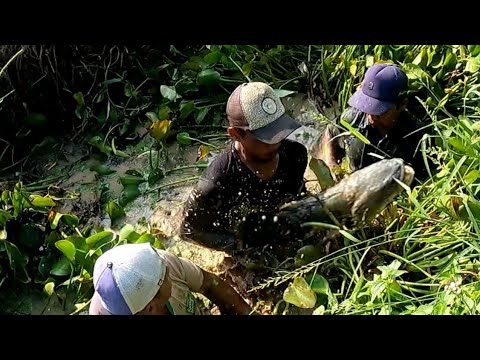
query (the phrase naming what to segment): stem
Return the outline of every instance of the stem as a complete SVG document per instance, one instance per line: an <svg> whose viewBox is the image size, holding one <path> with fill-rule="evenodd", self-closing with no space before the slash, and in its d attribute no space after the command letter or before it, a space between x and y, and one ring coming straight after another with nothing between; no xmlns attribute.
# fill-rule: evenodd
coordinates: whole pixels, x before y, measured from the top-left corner
<svg viewBox="0 0 480 360"><path fill-rule="evenodd" d="M163 184L159 186L148 191L149 192L153 192L161 189L167 187L172 186L186 182L196 180L200 179L199 178L199 176L195 176L172 182L168 184Z"/></svg>

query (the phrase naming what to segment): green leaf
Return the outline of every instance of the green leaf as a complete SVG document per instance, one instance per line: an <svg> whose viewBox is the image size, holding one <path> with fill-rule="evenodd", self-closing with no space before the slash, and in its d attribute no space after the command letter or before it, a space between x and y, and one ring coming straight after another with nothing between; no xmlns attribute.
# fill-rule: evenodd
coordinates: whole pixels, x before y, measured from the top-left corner
<svg viewBox="0 0 480 360"><path fill-rule="evenodd" d="M314 277L311 276L307 277L306 281L310 284L311 289L317 294L328 294L329 289L329 285L327 279L326 279L322 276L317 274L316 273Z"/></svg>
<svg viewBox="0 0 480 360"><path fill-rule="evenodd" d="M128 81L125 83L124 92L125 96L130 97L134 97L138 95L138 93L135 89L133 85L129 82Z"/></svg>
<svg viewBox="0 0 480 360"><path fill-rule="evenodd" d="M342 119L341 122L342 125L353 135L359 139L363 142L368 145L370 145L370 141L364 136L349 124L346 120Z"/></svg>
<svg viewBox="0 0 480 360"><path fill-rule="evenodd" d="M314 172L321 187L322 191L331 187L336 184L333 179L329 168L322 159L316 159L312 157L309 163L310 169Z"/></svg>
<svg viewBox="0 0 480 360"><path fill-rule="evenodd" d="M371 293L372 297L371 300L372 302L382 294L386 289L386 283L382 280L376 280L371 286Z"/></svg>
<svg viewBox="0 0 480 360"><path fill-rule="evenodd" d="M466 176L465 174L464 181L465 181L467 185L469 185L476 181L480 176L480 170L471 170Z"/></svg>
<svg viewBox="0 0 480 360"><path fill-rule="evenodd" d="M64 256L61 256L60 258L52 267L50 274L57 276L66 276L70 275L71 271L71 264L69 260Z"/></svg>
<svg viewBox="0 0 480 360"><path fill-rule="evenodd" d="M111 220L112 224L116 222L118 220L126 216L126 214L123 208L114 201L113 200L109 200L107 204L107 213Z"/></svg>
<svg viewBox="0 0 480 360"><path fill-rule="evenodd" d="M474 157L476 156L475 153L471 147L465 145L463 141L459 138L455 137L451 137L446 141L451 145L457 150L464 154Z"/></svg>
<svg viewBox="0 0 480 360"><path fill-rule="evenodd" d="M195 109L195 105L193 101L187 101L189 102L182 101L180 105L180 120L182 120L188 117Z"/></svg>
<svg viewBox="0 0 480 360"><path fill-rule="evenodd" d="M156 239L153 244L153 248L154 246L157 250L158 249L166 250L166 248L164 244L158 239Z"/></svg>
<svg viewBox="0 0 480 360"><path fill-rule="evenodd" d="M295 91L280 89L274 89L275 94L280 98L282 98L290 95L295 93Z"/></svg>
<svg viewBox="0 0 480 360"><path fill-rule="evenodd" d="M206 55L205 54L204 61L209 65L213 65L220 61L223 56L223 53L219 51L213 51Z"/></svg>
<svg viewBox="0 0 480 360"><path fill-rule="evenodd" d="M104 176L112 174L116 172L116 171L105 165L101 164L97 164L90 167L90 170L93 171L97 172L100 176Z"/></svg>
<svg viewBox="0 0 480 360"><path fill-rule="evenodd" d="M313 308L315 305L317 299L316 295L312 290L303 277L296 277L293 281L288 287L285 291L283 295L283 299L288 303L290 303L300 308Z"/></svg>
<svg viewBox="0 0 480 360"><path fill-rule="evenodd" d="M79 222L79 220L77 216L73 214L65 214L59 213L57 212L53 221L52 222L51 227L52 229L56 229L61 218L63 224L68 225L66 226L74 227L78 226Z"/></svg>
<svg viewBox="0 0 480 360"><path fill-rule="evenodd" d="M160 87L160 91L163 97L166 98L171 101L175 101L178 98L180 98L175 89L175 87L165 86L167 85L161 85Z"/></svg>
<svg viewBox="0 0 480 360"><path fill-rule="evenodd" d="M80 107L85 105L84 97L82 92L78 92L74 94L73 97L77 103Z"/></svg>
<svg viewBox="0 0 480 360"><path fill-rule="evenodd" d="M6 240L8 238L8 234L6 230L4 229L0 229L0 240ZM2 245L4 244L0 242L1 246Z"/></svg>
<svg viewBox="0 0 480 360"><path fill-rule="evenodd" d="M138 244L141 243L143 243L148 242L153 245L155 242L156 238L152 235L148 233L144 233L134 242Z"/></svg>
<svg viewBox="0 0 480 360"><path fill-rule="evenodd" d="M52 296L54 292L55 283L53 282L47 282L49 283L45 284L43 291L49 296Z"/></svg>
<svg viewBox="0 0 480 360"><path fill-rule="evenodd" d="M129 203L133 201L139 196L141 195L141 193L138 187L138 185L126 185L123 190L120 197L120 202L119 200L120 205L124 207L125 206Z"/></svg>
<svg viewBox="0 0 480 360"><path fill-rule="evenodd" d="M134 228L131 224L125 224L127 225L123 226L119 234L119 240L122 241L128 240L126 241L133 244L140 236L141 235L137 233Z"/></svg>
<svg viewBox="0 0 480 360"><path fill-rule="evenodd" d="M158 112L158 116L157 120L163 120L168 119L171 112L171 109L167 106L163 106Z"/></svg>
<svg viewBox="0 0 480 360"><path fill-rule="evenodd" d="M72 262L74 261L76 252L76 249L73 243L67 240L60 240L55 243L55 245L67 258L69 260Z"/></svg>
<svg viewBox="0 0 480 360"><path fill-rule="evenodd" d="M479 60L475 57L470 57L467 62L466 66L465 67L465 72L475 73L480 69L480 65Z"/></svg>
<svg viewBox="0 0 480 360"><path fill-rule="evenodd" d="M129 175L127 176L123 176L119 178L120 182L123 186L134 185L138 186L146 181L143 177L133 176Z"/></svg>
<svg viewBox="0 0 480 360"><path fill-rule="evenodd" d="M209 112L210 108L206 107L205 108L197 109L197 113L195 119L195 120L197 124L201 124L203 121L208 112Z"/></svg>
<svg viewBox="0 0 480 360"><path fill-rule="evenodd" d="M196 80L198 85L207 86L211 86L215 85L219 83L221 79L220 73L215 70L211 69L206 69L198 73L197 78Z"/></svg>
<svg viewBox="0 0 480 360"><path fill-rule="evenodd" d="M125 152L118 150L117 149L115 145L115 138L112 138L111 146L112 148L113 154L120 157L126 158L130 157Z"/></svg>
<svg viewBox="0 0 480 360"><path fill-rule="evenodd" d="M189 145L193 142L192 141L190 137L189 133L185 132L182 132L177 134L177 142L181 145Z"/></svg>
<svg viewBox="0 0 480 360"><path fill-rule="evenodd" d="M154 184L165 176L164 175L163 171L159 168L155 168L157 169L151 169L151 170L148 177L148 181L149 185L153 185Z"/></svg>
<svg viewBox="0 0 480 360"><path fill-rule="evenodd" d="M367 55L366 58L366 66L367 68L373 66L375 62L375 60L374 56L371 55Z"/></svg>
<svg viewBox="0 0 480 360"><path fill-rule="evenodd" d="M14 217L8 212L0 209L0 225L1 225L5 226L8 221Z"/></svg>
<svg viewBox="0 0 480 360"><path fill-rule="evenodd" d="M253 62L247 62L249 63L245 63L242 67L242 74L246 77L248 77L250 74L253 66Z"/></svg>
<svg viewBox="0 0 480 360"><path fill-rule="evenodd" d="M95 246L97 248L112 240L114 238L114 234L110 231L102 231L91 236L86 239L86 243L91 249Z"/></svg>
<svg viewBox="0 0 480 360"><path fill-rule="evenodd" d="M147 111L146 116L150 121L154 122L159 120L159 119L156 113L154 112L148 112Z"/></svg>
<svg viewBox="0 0 480 360"><path fill-rule="evenodd" d="M56 204L50 197L46 197L35 195L31 195L30 200L31 198L32 205L34 205L36 207L51 207L56 206Z"/></svg>

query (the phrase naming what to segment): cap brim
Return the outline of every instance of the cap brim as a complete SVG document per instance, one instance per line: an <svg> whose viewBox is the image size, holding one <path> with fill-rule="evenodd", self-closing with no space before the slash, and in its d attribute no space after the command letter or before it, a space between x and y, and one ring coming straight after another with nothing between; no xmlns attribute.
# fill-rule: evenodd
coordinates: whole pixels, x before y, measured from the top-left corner
<svg viewBox="0 0 480 360"><path fill-rule="evenodd" d="M348 100L348 104L353 107L367 114L374 115L381 115L390 109L394 104L394 102L384 101L379 100L368 96L363 93L361 89L360 89Z"/></svg>
<svg viewBox="0 0 480 360"><path fill-rule="evenodd" d="M258 140L267 144L275 144L280 142L290 135L290 134L302 125L287 115L284 114L278 118L278 119L267 125L261 128L256 130L252 130L251 132Z"/></svg>

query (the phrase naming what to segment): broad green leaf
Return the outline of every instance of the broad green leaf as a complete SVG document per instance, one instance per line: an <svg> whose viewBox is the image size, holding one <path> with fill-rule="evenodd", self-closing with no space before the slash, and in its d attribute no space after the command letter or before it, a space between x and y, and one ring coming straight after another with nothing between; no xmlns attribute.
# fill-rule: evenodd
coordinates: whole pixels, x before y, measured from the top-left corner
<svg viewBox="0 0 480 360"><path fill-rule="evenodd" d="M66 225L71 227L75 227L78 226L79 222L78 218L76 215L72 214L65 214L59 213L57 212L51 224L51 228L55 230L58 225L59 221L62 220L62 223Z"/></svg>
<svg viewBox="0 0 480 360"><path fill-rule="evenodd" d="M220 82L221 78L221 76L219 72L215 70L211 69L206 69L198 73L197 78L196 80L198 85L209 86L215 85L216 84Z"/></svg>
<svg viewBox="0 0 480 360"><path fill-rule="evenodd" d="M465 72L475 73L480 69L480 65L479 60L475 57L470 57L467 61L467 63L465 67Z"/></svg>
<svg viewBox="0 0 480 360"><path fill-rule="evenodd" d="M112 174L116 172L116 171L105 165L101 164L97 164L90 167L90 170L93 171L97 172L100 176L104 176Z"/></svg>
<svg viewBox="0 0 480 360"><path fill-rule="evenodd" d="M185 132L182 132L177 134L177 142L181 145L189 145L193 142L192 141L190 137L189 133Z"/></svg>
<svg viewBox="0 0 480 360"><path fill-rule="evenodd" d="M85 104L84 97L82 92L78 92L73 95L73 96L75 100L79 106L84 106Z"/></svg>
<svg viewBox="0 0 480 360"><path fill-rule="evenodd" d="M350 73L353 77L355 77L357 72L357 66L355 61L350 67L349 69Z"/></svg>
<svg viewBox="0 0 480 360"><path fill-rule="evenodd" d="M187 102L182 102L180 105L180 120L182 120L188 117L195 109L195 105L193 101L189 101Z"/></svg>
<svg viewBox="0 0 480 360"><path fill-rule="evenodd" d="M154 112L148 112L147 111L146 116L152 123L156 121L159 121L160 120L156 113Z"/></svg>
<svg viewBox="0 0 480 360"><path fill-rule="evenodd" d="M469 185L476 181L480 176L480 170L471 170L466 176L465 174L464 181L465 181L467 185Z"/></svg>
<svg viewBox="0 0 480 360"><path fill-rule="evenodd" d="M312 157L309 163L310 168L315 174L320 185L322 190L326 190L336 184L335 183L332 177L330 170L323 160L319 159L316 159Z"/></svg>
<svg viewBox="0 0 480 360"><path fill-rule="evenodd" d="M7 231L4 229L0 229L0 240L6 240L8 237Z"/></svg>
<svg viewBox="0 0 480 360"><path fill-rule="evenodd" d="M126 175L119 178L120 183L124 186L132 185L136 185L137 186L145 182L146 180L142 177L130 175Z"/></svg>
<svg viewBox="0 0 480 360"><path fill-rule="evenodd" d="M156 238L152 235L148 233L144 233L134 242L138 244L141 243L143 243L148 242L153 245L155 242Z"/></svg>
<svg viewBox="0 0 480 360"><path fill-rule="evenodd" d="M137 233L134 228L131 224L127 224L122 227L122 228L119 234L119 240L122 241L127 240L127 242L132 243L136 241L140 236L141 235Z"/></svg>
<svg viewBox="0 0 480 360"><path fill-rule="evenodd" d="M253 66L253 62L247 62L249 63L245 63L242 67L242 74L247 77L250 75Z"/></svg>
<svg viewBox="0 0 480 360"><path fill-rule="evenodd" d="M326 279L322 276L318 274L315 274L315 276L309 276L305 279L310 286L313 291L317 294L323 294L327 295L329 290L329 285L327 279Z"/></svg>
<svg viewBox="0 0 480 360"><path fill-rule="evenodd" d="M50 274L58 276L66 276L70 275L71 271L71 262L64 256L62 256L52 267Z"/></svg>
<svg viewBox="0 0 480 360"><path fill-rule="evenodd" d="M386 287L386 283L382 280L378 280L374 282L371 287L371 294L372 296L371 301L373 302L377 298L385 291Z"/></svg>
<svg viewBox="0 0 480 360"><path fill-rule="evenodd" d="M374 56L371 55L367 55L366 58L366 66L367 68L373 66L375 62L375 60Z"/></svg>
<svg viewBox="0 0 480 360"><path fill-rule="evenodd" d="M158 114L158 119L157 117L154 121L153 119L152 122L158 120L162 120L169 119L169 116L171 112L171 109L167 106L163 106L163 107L159 109Z"/></svg>
<svg viewBox="0 0 480 360"><path fill-rule="evenodd" d="M69 260L72 262L74 261L76 252L76 249L73 243L67 240L60 240L55 243L55 245L67 258Z"/></svg>
<svg viewBox="0 0 480 360"><path fill-rule="evenodd" d="M0 225L6 226L5 225L7 222L8 221L14 217L8 212L0 209Z"/></svg>
<svg viewBox="0 0 480 360"><path fill-rule="evenodd" d="M153 247L157 248L155 249L160 249L164 250L166 249L164 244L158 239L155 239L154 244L153 242Z"/></svg>
<svg viewBox="0 0 480 360"><path fill-rule="evenodd" d="M31 195L30 199L33 205L37 207L51 207L56 206L56 204L50 197L46 197L35 195Z"/></svg>
<svg viewBox="0 0 480 360"><path fill-rule="evenodd" d="M210 109L211 108L206 107L205 108L197 109L197 111L196 115L195 120L197 124L201 124L205 117L208 113Z"/></svg>
<svg viewBox="0 0 480 360"><path fill-rule="evenodd" d="M123 190L121 194L119 204L124 207L125 206L136 199L137 197L141 195L141 193L138 187L138 185L126 185Z"/></svg>
<svg viewBox="0 0 480 360"><path fill-rule="evenodd" d="M212 52L206 55L205 54L204 61L209 65L213 65L220 61L223 56L223 53L219 51L212 51Z"/></svg>
<svg viewBox="0 0 480 360"><path fill-rule="evenodd" d="M465 145L463 141L460 139L456 137L452 137L447 140L447 142L451 145L457 150L464 154L468 155L472 157L476 157L474 150L470 147Z"/></svg>
<svg viewBox="0 0 480 360"><path fill-rule="evenodd" d="M118 220L126 216L126 214L123 208L114 201L113 200L109 200L107 204L107 213L111 220L112 224L116 222Z"/></svg>
<svg viewBox="0 0 480 360"><path fill-rule="evenodd" d="M313 308L315 305L317 299L316 294L312 290L303 277L296 277L293 281L288 287L285 291L283 295L283 299L288 303L292 304L300 308Z"/></svg>
<svg viewBox="0 0 480 360"><path fill-rule="evenodd" d="M54 282L49 282L46 284L45 285L43 290L48 296L52 296L54 292L55 284Z"/></svg>
<svg viewBox="0 0 480 360"><path fill-rule="evenodd" d="M178 95L175 89L175 87L173 87L165 85L161 85L160 90L161 93L164 98L166 98L171 101L175 101L178 98L180 98L180 95Z"/></svg>
<svg viewBox="0 0 480 360"><path fill-rule="evenodd" d="M91 236L86 239L86 243L91 249L95 246L97 248L102 245L110 241L114 238L114 234L112 232L108 231L102 231Z"/></svg>

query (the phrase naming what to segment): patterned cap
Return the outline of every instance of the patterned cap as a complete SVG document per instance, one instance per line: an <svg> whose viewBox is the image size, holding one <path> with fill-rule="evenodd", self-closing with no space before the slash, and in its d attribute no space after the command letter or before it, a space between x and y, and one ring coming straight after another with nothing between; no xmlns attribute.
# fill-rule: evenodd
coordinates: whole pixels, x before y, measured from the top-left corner
<svg viewBox="0 0 480 360"><path fill-rule="evenodd" d="M226 111L230 126L241 128L246 128L260 141L269 144L275 144L283 140L301 125L286 114L285 109L280 99L271 87L264 83L260 82L252 82L239 85L230 96L227 103Z"/></svg>

